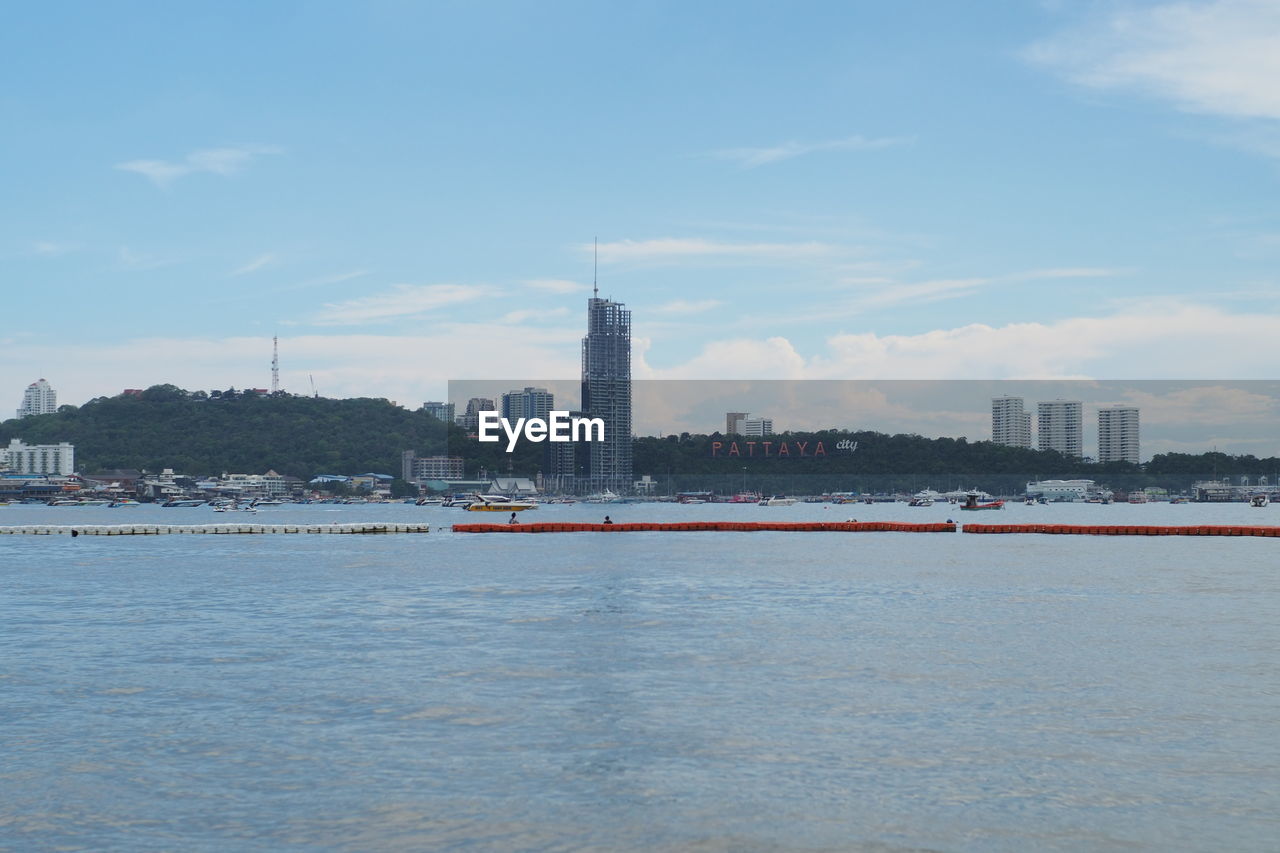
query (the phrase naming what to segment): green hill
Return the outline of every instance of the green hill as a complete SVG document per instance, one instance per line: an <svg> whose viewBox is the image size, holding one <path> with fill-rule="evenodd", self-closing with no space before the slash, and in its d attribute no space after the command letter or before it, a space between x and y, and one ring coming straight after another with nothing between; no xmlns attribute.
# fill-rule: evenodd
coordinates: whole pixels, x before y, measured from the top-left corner
<svg viewBox="0 0 1280 853"><path fill-rule="evenodd" d="M225 472L263 472L271 468L283 474L307 478L319 473L359 473L372 471L400 476L402 450L413 449L421 456L444 451L448 426L420 411L408 411L382 399L339 399L258 395L251 392L209 399L202 392L190 393L173 385L155 386L139 394L95 399L80 407L63 406L57 413L0 422L0 438L6 445L14 436L29 444L69 442L75 445L77 469L84 471L131 468L155 471L166 467L197 476Z"/></svg>

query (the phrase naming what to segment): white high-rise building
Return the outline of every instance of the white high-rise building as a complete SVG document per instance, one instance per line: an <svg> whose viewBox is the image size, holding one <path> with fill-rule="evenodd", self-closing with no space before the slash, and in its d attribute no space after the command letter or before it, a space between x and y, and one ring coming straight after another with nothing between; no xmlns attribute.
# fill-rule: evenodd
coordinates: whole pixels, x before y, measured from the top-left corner
<svg viewBox="0 0 1280 853"><path fill-rule="evenodd" d="M1098 410L1098 462L1122 461L1138 464L1140 454L1139 411L1137 407L1116 406L1108 408L1103 408Z"/></svg>
<svg viewBox="0 0 1280 853"><path fill-rule="evenodd" d="M747 437L761 437L773 435L774 432L772 419L763 417L748 417L743 419L739 422L741 427L739 431L740 434Z"/></svg>
<svg viewBox="0 0 1280 853"><path fill-rule="evenodd" d="M1031 414L1024 410L1024 401L1022 397L1003 396L992 399L992 441L997 444L1025 448L1031 448Z"/></svg>
<svg viewBox="0 0 1280 853"><path fill-rule="evenodd" d="M1082 437L1083 431L1081 401L1059 400L1038 403L1038 449L1043 450L1055 450L1065 455L1079 457L1083 455Z"/></svg>
<svg viewBox="0 0 1280 853"><path fill-rule="evenodd" d="M502 416L512 422L519 418L538 418L546 420L554 407L554 395L545 388L526 387L522 390L513 390L502 395Z"/></svg>
<svg viewBox="0 0 1280 853"><path fill-rule="evenodd" d="M55 445L26 445L19 439L13 438L7 448L0 448L0 467L6 467L20 474L49 474L68 475L74 473L74 446L66 441Z"/></svg>
<svg viewBox="0 0 1280 853"><path fill-rule="evenodd" d="M726 418L727 435L739 435L749 437L760 437L772 435L774 431L773 422L771 418L752 416L748 413L727 413Z"/></svg>
<svg viewBox="0 0 1280 853"><path fill-rule="evenodd" d="M26 387L21 405L17 412L18 418L34 415L53 413L57 410L56 392L45 379L42 378Z"/></svg>

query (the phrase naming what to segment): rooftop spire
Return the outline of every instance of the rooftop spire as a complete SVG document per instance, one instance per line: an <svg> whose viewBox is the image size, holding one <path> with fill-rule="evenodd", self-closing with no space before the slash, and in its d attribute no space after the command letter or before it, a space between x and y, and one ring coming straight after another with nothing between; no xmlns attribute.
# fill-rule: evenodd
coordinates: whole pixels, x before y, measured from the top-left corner
<svg viewBox="0 0 1280 853"><path fill-rule="evenodd" d="M593 297L598 299L598 237L593 237Z"/></svg>

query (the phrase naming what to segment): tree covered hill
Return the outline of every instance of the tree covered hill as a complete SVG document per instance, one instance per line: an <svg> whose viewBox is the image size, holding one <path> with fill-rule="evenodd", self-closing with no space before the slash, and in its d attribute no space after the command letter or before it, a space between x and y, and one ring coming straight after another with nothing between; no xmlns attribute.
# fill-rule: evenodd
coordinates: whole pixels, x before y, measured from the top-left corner
<svg viewBox="0 0 1280 853"><path fill-rule="evenodd" d="M136 395L97 398L79 407L62 406L57 413L0 422L0 442L18 438L31 445L67 441L75 445L77 469L87 472L127 467L155 471L167 467L191 475L274 471L307 479L318 473L359 473L372 471L400 476L402 450L411 449L422 455L444 452L449 426L423 412L406 410L383 399L338 399L234 393L211 399L202 392L189 392L171 385L160 385Z"/></svg>
<svg viewBox="0 0 1280 853"><path fill-rule="evenodd" d="M31 445L68 441L76 446L77 469L87 472L127 467L155 471L168 467L197 477L225 472L260 473L269 469L306 479L321 473L353 474L371 471L399 476L404 449L422 456L447 454L464 456L467 475L511 473L530 477L543 470L546 445L521 442L513 455L505 453L505 442L482 444L421 411L410 411L378 398L336 399L226 392L215 398L163 384L135 394L93 399L81 407L63 406L57 413L0 422L0 445L16 437ZM653 476L663 490L714 488L729 493L745 486L768 491L805 493L827 490L906 490L976 486L1013 494L1029 479L1084 477L1121 489L1155 485L1182 489L1199 479L1274 476L1280 471L1280 459L1221 454L1159 454L1142 466L1124 463L1094 464L1053 452L1007 447L985 441L835 430L772 436L773 441L824 443L827 452L824 458L735 457L713 451L713 443L733 440L716 434L637 438L634 453L634 474ZM838 443L857 444L855 452L840 452Z"/></svg>

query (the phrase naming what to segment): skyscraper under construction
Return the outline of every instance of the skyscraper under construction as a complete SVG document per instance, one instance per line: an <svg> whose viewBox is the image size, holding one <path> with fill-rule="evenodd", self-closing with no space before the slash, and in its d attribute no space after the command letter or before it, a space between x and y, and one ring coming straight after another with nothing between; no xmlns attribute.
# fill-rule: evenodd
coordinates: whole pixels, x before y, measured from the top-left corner
<svg viewBox="0 0 1280 853"><path fill-rule="evenodd" d="M604 441L590 443L586 486L593 491L609 490L621 494L631 490L633 482L631 386L631 313L623 304L600 298L596 290L588 303L588 330L582 345L582 407L584 416L603 419L604 425Z"/></svg>

